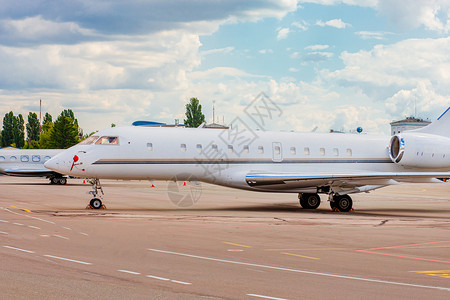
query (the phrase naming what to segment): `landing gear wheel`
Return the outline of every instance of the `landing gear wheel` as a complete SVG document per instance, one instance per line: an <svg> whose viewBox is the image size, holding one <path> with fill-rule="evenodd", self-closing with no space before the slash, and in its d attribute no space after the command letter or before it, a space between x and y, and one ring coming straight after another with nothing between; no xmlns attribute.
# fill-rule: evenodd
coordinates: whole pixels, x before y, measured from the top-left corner
<svg viewBox="0 0 450 300"><path fill-rule="evenodd" d="M51 184L58 184L59 182L59 178L55 177L52 177L50 180Z"/></svg>
<svg viewBox="0 0 450 300"><path fill-rule="evenodd" d="M63 177L61 178L59 178L59 184L61 185L65 185L67 183L67 179Z"/></svg>
<svg viewBox="0 0 450 300"><path fill-rule="evenodd" d="M305 194L301 194L300 199L299 197L300 205L305 209L315 209L319 207L320 205L321 200L319 195L317 194L309 194L303 193Z"/></svg>
<svg viewBox="0 0 450 300"><path fill-rule="evenodd" d="M90 206L91 206L95 209L100 209L102 206L102 202L101 200L97 198L93 198L90 202Z"/></svg>
<svg viewBox="0 0 450 300"><path fill-rule="evenodd" d="M329 203L332 209L336 208L338 210L342 212L348 212L352 209L353 203L353 202L350 196L346 195L342 195L338 196L337 195L333 197L333 201Z"/></svg>

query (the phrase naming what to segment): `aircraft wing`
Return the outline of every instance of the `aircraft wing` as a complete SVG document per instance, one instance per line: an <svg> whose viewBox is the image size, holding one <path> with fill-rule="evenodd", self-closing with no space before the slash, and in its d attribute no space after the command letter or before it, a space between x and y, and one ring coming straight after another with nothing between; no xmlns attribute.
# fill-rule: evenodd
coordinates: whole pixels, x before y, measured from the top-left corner
<svg viewBox="0 0 450 300"><path fill-rule="evenodd" d="M450 178L450 172L404 172L400 173L386 172L376 172L370 173L366 172L356 173L337 173L333 174L319 173L275 173L253 172L246 175L246 180L249 185L253 187L268 188L274 188L278 190L286 190L298 188L326 186L330 186L346 188L352 188L369 185L378 186L394 185L400 182L413 182L417 183L422 182L428 183L433 182L440 182L435 178Z"/></svg>

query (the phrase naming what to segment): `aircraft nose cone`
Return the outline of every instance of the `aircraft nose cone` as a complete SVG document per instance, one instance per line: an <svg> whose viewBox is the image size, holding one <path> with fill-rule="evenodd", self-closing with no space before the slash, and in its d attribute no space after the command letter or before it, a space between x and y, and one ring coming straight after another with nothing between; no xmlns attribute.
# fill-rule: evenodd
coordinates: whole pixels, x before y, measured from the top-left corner
<svg viewBox="0 0 450 300"><path fill-rule="evenodd" d="M44 163L44 167L51 170L56 171L57 171L61 168L60 167L59 159L58 159L54 157Z"/></svg>

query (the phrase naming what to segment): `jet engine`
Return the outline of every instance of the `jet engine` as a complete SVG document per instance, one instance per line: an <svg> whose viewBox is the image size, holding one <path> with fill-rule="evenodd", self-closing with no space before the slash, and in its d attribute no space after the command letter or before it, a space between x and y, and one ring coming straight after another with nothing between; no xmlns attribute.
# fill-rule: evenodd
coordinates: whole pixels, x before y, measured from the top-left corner
<svg viewBox="0 0 450 300"><path fill-rule="evenodd" d="M389 156L394 163L407 167L432 168L441 168L446 169L450 168L450 138L438 135L425 133L413 132L405 132L393 136L390 141L389 152Z"/></svg>

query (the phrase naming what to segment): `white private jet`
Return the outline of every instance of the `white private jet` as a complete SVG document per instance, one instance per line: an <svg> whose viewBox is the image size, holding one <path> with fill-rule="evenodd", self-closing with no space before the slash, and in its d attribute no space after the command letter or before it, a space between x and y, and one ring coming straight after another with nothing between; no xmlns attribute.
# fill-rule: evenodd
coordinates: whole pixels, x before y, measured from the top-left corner
<svg viewBox="0 0 450 300"><path fill-rule="evenodd" d="M44 167L44 163L63 150L61 149L27 149L27 150L10 147L6 148L0 149L0 174L12 176L27 177L44 177L49 178L51 184L61 184L63 185L67 183L67 177L59 173L48 169Z"/></svg>
<svg viewBox="0 0 450 300"><path fill-rule="evenodd" d="M250 133L241 131L237 128L224 130L201 128L133 127L111 128L101 131L57 155L45 163L45 167L60 173L76 177L91 178L93 198L89 204L94 208L100 208L102 204L100 179L200 181L234 188L265 192L277 192L298 193L301 207L315 210L320 204L320 193L328 194L331 207L340 211L348 211L352 209L353 202L349 194L363 192L403 182L424 183L441 182L437 178L450 178L450 106L435 122L421 129L401 133L392 137L355 134L333 134L257 131Z"/></svg>

